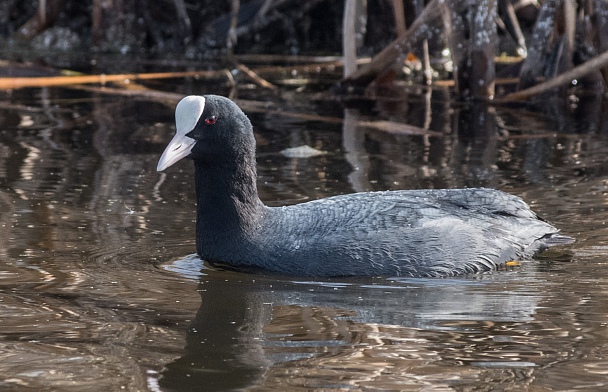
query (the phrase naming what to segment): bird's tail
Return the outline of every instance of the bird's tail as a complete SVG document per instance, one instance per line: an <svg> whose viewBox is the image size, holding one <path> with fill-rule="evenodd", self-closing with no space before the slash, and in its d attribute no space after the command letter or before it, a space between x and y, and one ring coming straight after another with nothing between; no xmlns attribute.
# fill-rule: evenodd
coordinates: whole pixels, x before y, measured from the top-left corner
<svg viewBox="0 0 608 392"><path fill-rule="evenodd" d="M544 246L549 247L553 246L570 244L575 242L575 239L572 237L555 233L551 233L542 238L541 241L543 242Z"/></svg>

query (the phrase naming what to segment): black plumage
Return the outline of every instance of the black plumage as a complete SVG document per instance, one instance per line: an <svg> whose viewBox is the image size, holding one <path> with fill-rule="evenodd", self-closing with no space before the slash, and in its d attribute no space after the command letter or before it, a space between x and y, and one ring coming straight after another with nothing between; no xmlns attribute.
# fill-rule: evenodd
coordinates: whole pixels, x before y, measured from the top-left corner
<svg viewBox="0 0 608 392"><path fill-rule="evenodd" d="M260 270L289 275L314 276L398 276L429 277L450 276L492 270L508 261L527 259L549 246L570 243L574 239L559 234L556 228L541 219L518 197L496 190L480 188L443 190L413 190L359 193L337 196L285 207L267 207L259 200L256 183L255 141L251 123L235 103L226 98L209 95L185 97L176 108L177 133L159 160L158 170L163 170L183 157L190 156L194 159L197 200L197 218L196 231L197 253L206 261L245 270Z"/></svg>

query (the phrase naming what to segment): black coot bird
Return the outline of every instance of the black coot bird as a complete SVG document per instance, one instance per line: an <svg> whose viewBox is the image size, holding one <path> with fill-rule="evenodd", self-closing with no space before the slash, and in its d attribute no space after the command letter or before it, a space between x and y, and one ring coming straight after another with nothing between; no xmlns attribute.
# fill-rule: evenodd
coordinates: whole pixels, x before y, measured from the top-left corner
<svg viewBox="0 0 608 392"><path fill-rule="evenodd" d="M251 122L235 103L223 96L186 96L176 107L176 133L159 160L157 170L162 171L188 155L194 160L197 203L196 243L197 252L205 261L241 270L258 270L287 275L327 277L340 276L388 276L441 277L480 272L494 269L505 262L530 258L537 252L553 245L570 243L574 239L559 234L556 228L540 219L521 198L493 189L412 190L358 193L331 197L286 207L267 207L259 199L256 184L255 142Z"/></svg>

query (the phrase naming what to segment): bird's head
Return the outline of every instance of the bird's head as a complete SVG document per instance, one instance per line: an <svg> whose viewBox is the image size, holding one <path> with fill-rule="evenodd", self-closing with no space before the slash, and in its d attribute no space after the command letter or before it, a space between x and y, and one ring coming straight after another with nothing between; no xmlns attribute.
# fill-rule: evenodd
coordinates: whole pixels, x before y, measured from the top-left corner
<svg viewBox="0 0 608 392"><path fill-rule="evenodd" d="M164 151L157 165L158 172L164 170L183 158L190 156L196 160L209 163L216 162L237 162L241 156L255 153L255 143L251 124L248 118L234 102L227 98L214 95L188 96L182 99L178 104L175 111L176 133Z"/></svg>

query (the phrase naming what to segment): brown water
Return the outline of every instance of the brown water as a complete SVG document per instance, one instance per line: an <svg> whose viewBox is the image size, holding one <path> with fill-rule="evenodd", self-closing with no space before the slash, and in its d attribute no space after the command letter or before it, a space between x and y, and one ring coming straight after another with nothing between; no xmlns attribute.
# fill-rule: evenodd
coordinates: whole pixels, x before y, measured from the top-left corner
<svg viewBox="0 0 608 392"><path fill-rule="evenodd" d="M173 132L173 107L143 99L67 89L24 89L0 95L0 390L15 391L208 391L241 389L257 391L352 390L421 390L425 391L520 390L548 391L608 389L608 128L606 103L589 96L557 110L549 99L537 114L523 107L456 106L440 91L341 104L328 95L289 91L275 97L244 90L239 97L272 102L272 109L250 112L258 143L260 197L270 205L281 205L343 193L366 190L483 186L494 187L522 196L537 211L578 241L573 245L507 271L455 279L356 279L326 280L278 278L208 269L193 255L195 207L192 164L184 160L164 173L155 172L156 162ZM306 144L327 153L311 158L286 158L281 150ZM197 83L163 87L182 93L226 93L219 88L204 89ZM431 130L426 132L394 124L408 124ZM304 118L301 114L320 114L320 118Z"/></svg>

